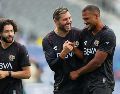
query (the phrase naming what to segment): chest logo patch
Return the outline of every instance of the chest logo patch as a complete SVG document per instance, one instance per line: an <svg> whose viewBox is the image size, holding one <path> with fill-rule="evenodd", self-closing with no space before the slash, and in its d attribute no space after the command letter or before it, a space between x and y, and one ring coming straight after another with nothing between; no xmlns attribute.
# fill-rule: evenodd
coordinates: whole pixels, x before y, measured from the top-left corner
<svg viewBox="0 0 120 94"><path fill-rule="evenodd" d="M108 42L104 42L108 45L110 43Z"/></svg>
<svg viewBox="0 0 120 94"><path fill-rule="evenodd" d="M95 46L98 46L99 45L99 41L97 40L95 40L94 43Z"/></svg>
<svg viewBox="0 0 120 94"><path fill-rule="evenodd" d="M84 45L87 45L87 41L84 41Z"/></svg>
<svg viewBox="0 0 120 94"><path fill-rule="evenodd" d="M78 47L79 45L79 41L75 41L75 47Z"/></svg>
<svg viewBox="0 0 120 94"><path fill-rule="evenodd" d="M9 55L9 59L10 61L14 61L15 57L14 55Z"/></svg>
<svg viewBox="0 0 120 94"><path fill-rule="evenodd" d="M52 49L57 50L57 46L53 46L55 47Z"/></svg>

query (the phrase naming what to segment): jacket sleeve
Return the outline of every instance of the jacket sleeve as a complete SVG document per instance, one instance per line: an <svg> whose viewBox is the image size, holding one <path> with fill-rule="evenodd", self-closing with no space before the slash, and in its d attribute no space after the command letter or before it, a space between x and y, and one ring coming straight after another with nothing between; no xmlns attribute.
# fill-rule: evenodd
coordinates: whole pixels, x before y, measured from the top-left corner
<svg viewBox="0 0 120 94"><path fill-rule="evenodd" d="M29 57L28 51L27 50L25 46L23 45L21 45L19 49L19 60L18 58L19 61L17 62L20 62L20 66L23 67L30 66Z"/></svg>
<svg viewBox="0 0 120 94"><path fill-rule="evenodd" d="M52 46L47 38L44 38L42 42L43 49L45 56L47 62L51 69L51 70L55 71L59 69L62 69L62 65L64 61L64 60L59 57L60 56L57 57L55 52Z"/></svg>
<svg viewBox="0 0 120 94"><path fill-rule="evenodd" d="M105 33L102 37L101 41L99 45L99 48L97 48L101 51L108 52L106 53L111 54L112 53L114 48L115 48L116 44L116 37L114 33L109 31L110 32Z"/></svg>

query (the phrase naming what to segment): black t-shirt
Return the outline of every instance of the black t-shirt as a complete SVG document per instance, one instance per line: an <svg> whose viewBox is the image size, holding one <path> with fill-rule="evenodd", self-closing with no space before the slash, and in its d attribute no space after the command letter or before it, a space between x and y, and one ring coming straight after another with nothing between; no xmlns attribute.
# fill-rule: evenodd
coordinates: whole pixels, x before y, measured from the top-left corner
<svg viewBox="0 0 120 94"><path fill-rule="evenodd" d="M83 63L82 62L73 52L71 52L66 56L64 60L62 60L59 56L60 52L62 51L64 42L68 40L72 42L75 42L77 47L79 47L80 32L81 31L75 28L71 28L73 29L64 37L61 37L57 35L54 31L50 32L43 40L43 49L45 53L45 56L49 66L50 66L51 70L53 70L55 73L54 80L55 78L55 85L53 86L56 86L55 89L58 88L64 91L66 88L66 92L68 93L67 88L71 87L71 89L69 90L70 94L72 90L74 91L75 89L74 85L75 85L74 83L75 81L70 80L69 75L70 71L76 70L77 69L81 67ZM72 86L74 87L73 89L72 87ZM80 84L79 81L78 83Z"/></svg>
<svg viewBox="0 0 120 94"><path fill-rule="evenodd" d="M114 33L108 26L104 26L102 30L100 31L95 35L93 35L91 31L89 31L86 29L83 30L81 34L81 38L82 38L80 42L81 42L83 47L82 48L84 49L82 49L84 53L84 63L86 64L91 60L93 59L97 50L103 51L107 53L108 53L108 55L101 67L100 67L92 72L87 74L86 78L88 79L85 81L88 81L90 86L99 86L105 83L106 83L112 88L114 87L114 83L113 68L113 57L116 44L116 38Z"/></svg>
<svg viewBox="0 0 120 94"><path fill-rule="evenodd" d="M0 42L0 70L7 71L21 71L22 69L22 67L30 66L28 53L25 47L22 45L16 42L13 42L8 48L4 49L2 47ZM21 79L11 78L13 77L7 77L3 79L0 79L0 94L14 94L13 92L17 92L15 94L24 94L22 93L23 91L22 83Z"/></svg>

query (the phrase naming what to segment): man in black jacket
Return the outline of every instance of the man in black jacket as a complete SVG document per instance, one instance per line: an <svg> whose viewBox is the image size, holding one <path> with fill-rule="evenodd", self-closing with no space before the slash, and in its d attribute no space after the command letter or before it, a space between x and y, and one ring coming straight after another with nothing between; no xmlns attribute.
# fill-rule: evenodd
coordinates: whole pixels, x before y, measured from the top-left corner
<svg viewBox="0 0 120 94"><path fill-rule="evenodd" d="M0 45L0 94L23 94L23 90L22 81L21 79L27 79L29 78L31 74L30 73L30 69L29 56L27 51L25 47L25 46L22 45L14 40L15 33L17 32L17 26L13 20L7 19L4 19L0 20L0 34L1 38Z"/></svg>
<svg viewBox="0 0 120 94"><path fill-rule="evenodd" d="M53 19L55 23L56 26L55 29L45 36L43 40L43 49L45 53L45 56L49 66L50 66L51 70L55 72L54 79L55 79L54 88L54 94L84 94L82 93L83 87L83 77L79 77L78 79L74 80L74 81L70 79L69 75L71 71L75 70L82 66L83 63L82 62L75 54L76 54L76 51L74 50L74 46L78 48L79 48L80 30L76 28L72 27L71 26L72 22L72 18L70 13L69 12L67 8L57 8L53 14Z"/></svg>
<svg viewBox="0 0 120 94"><path fill-rule="evenodd" d="M85 80L86 84L85 91L84 89L85 93L83 94L112 94L112 92L114 89L114 83L113 66L113 57L115 49L116 43L116 37L112 29L111 30L108 26L104 25L100 18L100 11L98 7L93 5L89 5L85 7L82 12L82 16L85 24L86 24L86 28L82 30L84 31L82 33L81 31L81 36L82 36L80 41L82 45L82 50L84 54L83 58L85 66L82 67L77 70L70 73L71 79L75 80L76 78L81 76L84 74L86 74Z"/></svg>

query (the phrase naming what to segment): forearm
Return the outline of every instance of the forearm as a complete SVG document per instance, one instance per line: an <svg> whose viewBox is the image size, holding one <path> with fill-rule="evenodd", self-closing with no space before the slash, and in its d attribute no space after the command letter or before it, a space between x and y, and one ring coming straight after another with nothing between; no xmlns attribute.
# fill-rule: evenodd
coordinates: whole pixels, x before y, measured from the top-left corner
<svg viewBox="0 0 120 94"><path fill-rule="evenodd" d="M64 61L64 60L59 57L55 58L57 59L47 61L51 69L54 71L59 68L60 68Z"/></svg>
<svg viewBox="0 0 120 94"><path fill-rule="evenodd" d="M28 70L16 71L11 71L11 77L19 79L29 79L31 75L30 70L31 69L26 69Z"/></svg>
<svg viewBox="0 0 120 94"><path fill-rule="evenodd" d="M70 51L69 52L66 50L62 50L59 56L60 58L64 60L64 59L66 56Z"/></svg>
<svg viewBox="0 0 120 94"><path fill-rule="evenodd" d="M97 69L100 67L101 67L101 66L104 62L107 57L108 54L105 52L101 51L97 51L94 58L90 61L84 66L77 70L70 73L71 79L73 80L78 79L76 78L84 74L95 71Z"/></svg>
<svg viewBox="0 0 120 94"><path fill-rule="evenodd" d="M74 48L74 50L73 50L75 54L78 58L83 59L83 52L78 49L79 48Z"/></svg>
<svg viewBox="0 0 120 94"><path fill-rule="evenodd" d="M95 56L92 60L88 62L88 64L78 70L78 72L80 75L83 74L94 71L95 70L101 66L104 62L107 57L108 53L101 51L98 50L95 55Z"/></svg>
<svg viewBox="0 0 120 94"><path fill-rule="evenodd" d="M64 50L62 50L59 56L53 60L52 59L52 58L48 60L48 62L52 70L54 71L59 68L61 68L61 67L65 61L64 60L64 59L68 53L68 51ZM47 57L47 59L48 59L48 58Z"/></svg>
<svg viewBox="0 0 120 94"><path fill-rule="evenodd" d="M101 61L97 61L93 59L94 60L91 60L88 64L81 68L76 71L80 74L79 75L85 74L91 72L95 70L101 66L101 63L97 63Z"/></svg>

